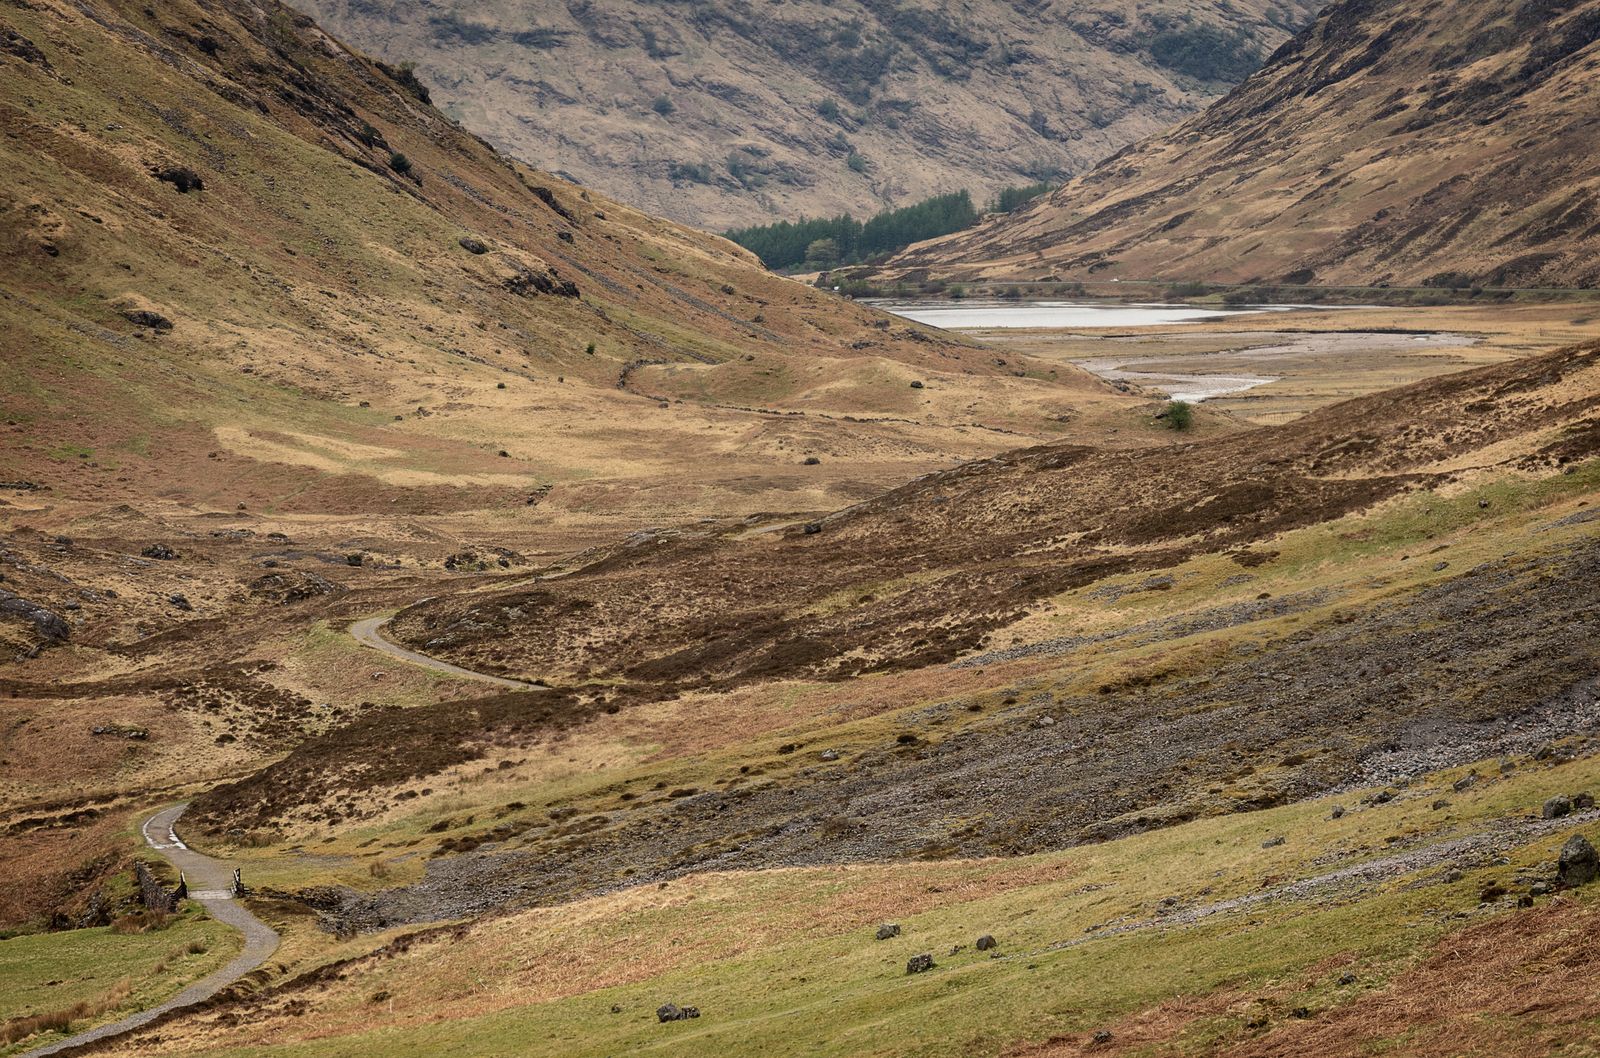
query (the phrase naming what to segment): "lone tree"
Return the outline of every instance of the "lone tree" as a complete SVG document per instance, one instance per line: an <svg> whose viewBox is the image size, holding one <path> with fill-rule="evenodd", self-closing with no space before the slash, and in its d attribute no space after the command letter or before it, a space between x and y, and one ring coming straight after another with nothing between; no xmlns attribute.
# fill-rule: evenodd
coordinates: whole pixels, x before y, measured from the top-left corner
<svg viewBox="0 0 1600 1058"><path fill-rule="evenodd" d="M836 240L831 238L820 238L808 243L806 250L806 260L824 266L830 266L838 263L840 259L840 248Z"/></svg>
<svg viewBox="0 0 1600 1058"><path fill-rule="evenodd" d="M1180 400L1172 400L1166 406L1162 415L1168 428L1178 431L1185 431L1191 427L1193 411L1190 403Z"/></svg>

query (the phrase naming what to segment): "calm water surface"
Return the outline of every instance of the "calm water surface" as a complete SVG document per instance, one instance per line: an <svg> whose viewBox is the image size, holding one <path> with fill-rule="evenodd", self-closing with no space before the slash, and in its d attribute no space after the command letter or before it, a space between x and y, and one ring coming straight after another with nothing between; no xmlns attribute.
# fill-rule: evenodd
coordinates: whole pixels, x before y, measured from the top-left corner
<svg viewBox="0 0 1600 1058"><path fill-rule="evenodd" d="M1234 309L1199 308L1187 305L1105 303L1101 302L964 300L960 301L870 302L880 308L911 320L946 329L1144 327L1217 318L1250 313L1288 311L1301 306L1283 305L1242 306Z"/></svg>

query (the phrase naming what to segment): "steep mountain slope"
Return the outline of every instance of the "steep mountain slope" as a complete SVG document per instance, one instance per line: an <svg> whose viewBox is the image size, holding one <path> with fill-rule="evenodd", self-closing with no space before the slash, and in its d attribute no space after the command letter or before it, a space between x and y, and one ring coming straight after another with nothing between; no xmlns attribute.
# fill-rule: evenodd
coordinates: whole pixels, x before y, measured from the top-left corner
<svg viewBox="0 0 1600 1058"><path fill-rule="evenodd" d="M851 483L830 482L836 462L789 483L803 493L837 484L854 497L867 477L893 482L911 465L1013 444L1005 434L965 435L975 390L1007 391L1034 426L1053 420L1069 387L1021 379L974 350L767 273L740 248L634 211L502 158L420 100L420 85L350 52L287 7L249 5L43 3L0 13L6 38L0 152L13 176L0 195L3 402L9 433L0 455L0 479L50 486L52 499L165 501L319 511L513 508L566 483L593 501L604 480L709 478L742 479L764 466L792 476L808 448L852 455ZM695 367L700 399L671 404L648 397L651 364ZM731 391L746 405L895 418L891 424L717 408ZM936 368L957 378L942 396L912 406L908 380ZM819 506L797 493L790 506Z"/></svg>
<svg viewBox="0 0 1600 1058"><path fill-rule="evenodd" d="M661 215L715 230L799 215L871 214L879 208L964 188L980 199L995 189L1072 172L1193 112L1243 75L1316 11L1308 0L1245 0L1225 6L1178 0L1133 4L1118 0L1018 4L989 0L953 6L932 0L760 1L561 0L469 2L460 0L304 0L302 6L334 31L391 62L412 61L447 111L514 154Z"/></svg>
<svg viewBox="0 0 1600 1058"><path fill-rule="evenodd" d="M1123 151L1026 212L908 250L883 270L884 278L958 275L973 278L1112 277L1291 283L1588 287L1600 281L1600 5L1590 0L1523 0L1513 3L1340 0L1229 96L1175 129Z"/></svg>

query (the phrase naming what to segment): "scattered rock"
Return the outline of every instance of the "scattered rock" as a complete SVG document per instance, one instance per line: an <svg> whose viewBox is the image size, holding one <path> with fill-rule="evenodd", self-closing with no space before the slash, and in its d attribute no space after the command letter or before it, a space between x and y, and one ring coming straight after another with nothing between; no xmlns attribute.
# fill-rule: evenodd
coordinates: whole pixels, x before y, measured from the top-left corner
<svg viewBox="0 0 1600 1058"><path fill-rule="evenodd" d="M919 390L925 388L924 383L919 380L915 380L910 383L910 388Z"/></svg>
<svg viewBox="0 0 1600 1058"><path fill-rule="evenodd" d="M1092 1046L1103 1046L1111 1042L1113 1038L1113 1034L1108 1030L1097 1030L1091 1037L1090 1042Z"/></svg>
<svg viewBox="0 0 1600 1058"><path fill-rule="evenodd" d="M912 975L927 972L934 968L935 964L931 953L925 953L912 957L906 964L906 975Z"/></svg>
<svg viewBox="0 0 1600 1058"><path fill-rule="evenodd" d="M1504 886L1497 882L1488 882L1479 893L1480 903L1491 903L1506 895L1508 891Z"/></svg>
<svg viewBox="0 0 1600 1058"><path fill-rule="evenodd" d="M1331 810L1329 818L1335 820L1342 818L1346 814L1346 809L1342 806L1336 806Z"/></svg>
<svg viewBox="0 0 1600 1058"><path fill-rule="evenodd" d="M1572 794L1572 804L1575 811L1588 809L1594 807L1595 803L1595 797L1587 792Z"/></svg>
<svg viewBox="0 0 1600 1058"><path fill-rule="evenodd" d="M1452 869L1447 871L1443 878L1444 882L1452 884L1461 881L1464 876L1463 872L1458 869Z"/></svg>
<svg viewBox="0 0 1600 1058"><path fill-rule="evenodd" d="M357 553L351 553L346 556L346 564L353 567L359 567L363 565L364 555Z"/></svg>
<svg viewBox="0 0 1600 1058"><path fill-rule="evenodd" d="M895 923L886 923L879 926L876 932L876 939L880 941L890 939L900 935L901 931L901 927Z"/></svg>
<svg viewBox="0 0 1600 1058"><path fill-rule="evenodd" d="M169 604L182 611L193 611L193 606L183 593L174 593L168 597Z"/></svg>
<svg viewBox="0 0 1600 1058"><path fill-rule="evenodd" d="M1451 803L1449 800L1443 798L1439 798L1432 801L1431 808L1434 810L1441 810L1450 807Z"/></svg>
<svg viewBox="0 0 1600 1058"><path fill-rule="evenodd" d="M265 574L251 581L248 586L250 593L257 598L279 605L293 604L311 598L333 594L340 589L334 583L318 575L292 570ZM264 565L276 566L275 560L268 559Z"/></svg>
<svg viewBox="0 0 1600 1058"><path fill-rule="evenodd" d="M841 755L835 749L828 749L819 754L819 760L826 762L830 762L837 761Z"/></svg>
<svg viewBox="0 0 1600 1058"><path fill-rule="evenodd" d="M992 935L985 934L978 938L975 944L976 951L988 951L997 947L997 942Z"/></svg>
<svg viewBox="0 0 1600 1058"><path fill-rule="evenodd" d="M1353 972L1348 971L1340 975L1337 983L1342 986L1347 986L1355 984L1358 979L1357 975Z"/></svg>
<svg viewBox="0 0 1600 1058"><path fill-rule="evenodd" d="M157 543L146 547L141 551L141 555L147 558L170 561L179 558L178 553L168 545Z"/></svg>
<svg viewBox="0 0 1600 1058"><path fill-rule="evenodd" d="M1286 844L1286 837L1282 836L1276 836L1262 842L1261 847L1265 849L1281 846Z"/></svg>
<svg viewBox="0 0 1600 1058"><path fill-rule="evenodd" d="M698 1018L700 1014L697 1008L692 1006L686 1007L680 1007L670 1002L663 1005L657 1009L658 1020L662 1023Z"/></svg>
<svg viewBox="0 0 1600 1058"><path fill-rule="evenodd" d="M171 320L159 313L148 310L124 310L121 315L126 319L136 325L150 328L162 332L171 331L174 326Z"/></svg>
<svg viewBox="0 0 1600 1058"><path fill-rule="evenodd" d="M822 528L820 523L811 522L813 523L806 523L803 528L804 535L814 535L820 533Z"/></svg>
<svg viewBox="0 0 1600 1058"><path fill-rule="evenodd" d="M1550 883L1541 881L1533 884L1529 890L1530 895L1537 897L1547 895L1553 891L1553 887Z"/></svg>
<svg viewBox="0 0 1600 1058"><path fill-rule="evenodd" d="M522 297L530 297L541 294L545 294L568 298L576 298L581 295L573 281L561 279L554 269L547 272L538 271L522 266L511 275L502 280L502 286L512 294Z"/></svg>
<svg viewBox="0 0 1600 1058"><path fill-rule="evenodd" d="M1562 847L1558 862L1558 880L1563 887L1572 888L1588 884L1600 876L1600 859L1594 846L1583 835L1573 835Z"/></svg>
<svg viewBox="0 0 1600 1058"><path fill-rule="evenodd" d="M112 725L96 725L91 730L91 735L100 736L118 737L134 741L143 741L148 739L149 735L148 730L141 728L114 724Z"/></svg>
<svg viewBox="0 0 1600 1058"><path fill-rule="evenodd" d="M1462 792L1468 789L1474 785L1479 781L1479 777L1476 772L1472 772L1462 778L1455 781L1452 785L1452 789L1456 792Z"/></svg>

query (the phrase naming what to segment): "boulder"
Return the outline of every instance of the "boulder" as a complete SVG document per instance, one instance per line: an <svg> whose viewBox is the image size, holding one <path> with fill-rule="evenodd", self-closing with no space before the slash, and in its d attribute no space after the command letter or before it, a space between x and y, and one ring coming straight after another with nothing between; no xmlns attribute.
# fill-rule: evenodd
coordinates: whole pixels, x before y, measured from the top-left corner
<svg viewBox="0 0 1600 1058"><path fill-rule="evenodd" d="M33 627L36 634L49 645L66 641L70 635L70 626L64 618L50 610L29 601L7 590L0 589L0 615L10 615L28 621Z"/></svg>
<svg viewBox="0 0 1600 1058"><path fill-rule="evenodd" d="M458 244L464 249L470 253L476 255L482 255L488 252L488 246L478 239L468 236L463 236L458 240Z"/></svg>
<svg viewBox="0 0 1600 1058"><path fill-rule="evenodd" d="M1564 887L1572 888L1588 884L1600 876L1600 859L1594 846L1582 835L1573 835L1562 847L1558 861L1558 879Z"/></svg>
<svg viewBox="0 0 1600 1058"><path fill-rule="evenodd" d="M662 1005L657 1010L658 1021L662 1023L698 1018L700 1014L697 1008L691 1006L682 1008L671 1002Z"/></svg>
<svg viewBox="0 0 1600 1058"><path fill-rule="evenodd" d="M984 934L978 938L975 944L976 951L988 951L997 948L997 942L992 935Z"/></svg>
<svg viewBox="0 0 1600 1058"><path fill-rule="evenodd" d="M179 558L178 553L168 545L157 543L146 547L141 551L141 555L147 558L170 561Z"/></svg>
<svg viewBox="0 0 1600 1058"><path fill-rule="evenodd" d="M901 927L895 923L886 923L879 926L876 932L876 939L880 941L890 939L900 935L901 931Z"/></svg>
<svg viewBox="0 0 1600 1058"><path fill-rule="evenodd" d="M912 975L927 972L936 967L933 958L930 953L925 953L912 957L906 964L906 975Z"/></svg>
<svg viewBox="0 0 1600 1058"><path fill-rule="evenodd" d="M1548 820L1560 818L1569 815L1573 810L1573 804L1571 799L1564 795L1556 795L1545 801L1542 807L1541 814L1542 818Z"/></svg>

